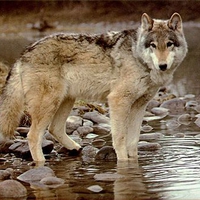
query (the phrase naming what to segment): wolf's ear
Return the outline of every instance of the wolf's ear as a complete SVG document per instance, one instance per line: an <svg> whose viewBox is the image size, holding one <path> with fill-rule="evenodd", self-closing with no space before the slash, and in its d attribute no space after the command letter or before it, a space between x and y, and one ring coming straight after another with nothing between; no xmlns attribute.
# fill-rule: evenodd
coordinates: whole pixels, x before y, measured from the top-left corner
<svg viewBox="0 0 200 200"><path fill-rule="evenodd" d="M176 30L181 31L182 29L182 21L181 17L178 13L174 13L171 17L168 22L168 26L169 28L174 30L175 31Z"/></svg>
<svg viewBox="0 0 200 200"><path fill-rule="evenodd" d="M153 25L153 19L150 17L145 13L144 13L141 18L141 25L142 29L147 30L145 31L150 31L152 29Z"/></svg>

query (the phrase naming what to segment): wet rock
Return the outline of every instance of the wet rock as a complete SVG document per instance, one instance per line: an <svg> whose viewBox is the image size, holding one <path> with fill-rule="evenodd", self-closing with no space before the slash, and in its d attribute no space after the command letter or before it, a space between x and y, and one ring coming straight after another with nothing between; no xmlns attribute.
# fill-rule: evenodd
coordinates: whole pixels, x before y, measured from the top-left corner
<svg viewBox="0 0 200 200"><path fill-rule="evenodd" d="M163 134L161 133L144 133L146 134L141 134L140 137L140 141L150 141L159 139L163 137Z"/></svg>
<svg viewBox="0 0 200 200"><path fill-rule="evenodd" d="M185 113L185 101L181 99L177 98L173 98L175 99L171 99L164 102L159 106L163 108L169 109L169 114L172 115L180 115L184 113Z"/></svg>
<svg viewBox="0 0 200 200"><path fill-rule="evenodd" d="M3 198L21 198L19 199L22 200L21 197L26 197L27 195L27 189L19 182L15 180L6 180L2 182L0 182L0 197Z"/></svg>
<svg viewBox="0 0 200 200"><path fill-rule="evenodd" d="M168 120L166 123L166 127L169 129L175 129L179 127L180 125L180 123L176 120Z"/></svg>
<svg viewBox="0 0 200 200"><path fill-rule="evenodd" d="M92 132L93 132L93 128L89 126L80 126L82 127L78 127L77 130L81 137L83 137Z"/></svg>
<svg viewBox="0 0 200 200"><path fill-rule="evenodd" d="M185 136L185 134L183 133L176 133L175 136L177 138L184 138Z"/></svg>
<svg viewBox="0 0 200 200"><path fill-rule="evenodd" d="M152 108L158 107L160 104L160 102L156 100L151 100L148 104L146 110L146 111L151 112Z"/></svg>
<svg viewBox="0 0 200 200"><path fill-rule="evenodd" d="M10 151L20 157L27 159L31 158L31 155L30 150L28 145L28 141L24 140L18 140L16 143L12 144L9 148ZM43 140L42 145L42 149L44 154L48 154L53 150L54 144L52 141L48 140Z"/></svg>
<svg viewBox="0 0 200 200"><path fill-rule="evenodd" d="M143 142L139 142L138 145L138 150L141 151L152 151L156 150L161 149L161 145L158 143L152 143L141 141Z"/></svg>
<svg viewBox="0 0 200 200"><path fill-rule="evenodd" d="M98 124L102 123L109 124L110 120L109 118L104 115L99 113L100 112L94 111L93 112L89 112L84 114L83 117L85 119L87 119L93 121L93 122Z"/></svg>
<svg viewBox="0 0 200 200"><path fill-rule="evenodd" d="M154 129L153 128L153 127L147 124L145 126L144 124L141 128L141 131L145 132L149 132Z"/></svg>
<svg viewBox="0 0 200 200"><path fill-rule="evenodd" d="M91 185L93 186L89 186L87 189L93 192L98 193L104 190L103 189L101 186L97 185Z"/></svg>
<svg viewBox="0 0 200 200"><path fill-rule="evenodd" d="M66 122L66 133L70 134L78 128L78 127L82 126L83 122L83 119L81 117L77 116L69 116Z"/></svg>
<svg viewBox="0 0 200 200"><path fill-rule="evenodd" d="M105 124L101 123L101 124L94 125L93 128L93 132L99 135L105 135L109 134L111 130L111 126L109 124Z"/></svg>
<svg viewBox="0 0 200 200"><path fill-rule="evenodd" d="M16 178L18 179L18 180L29 183L36 181L40 181L44 178L49 177L55 177L55 173L54 172L51 168L44 166L43 167L39 167L37 168L31 169L25 172Z"/></svg>
<svg viewBox="0 0 200 200"><path fill-rule="evenodd" d="M66 148L63 146L58 150L57 149L57 153L61 154L65 154L69 156L79 156L82 151L82 149L76 150L77 149L70 150Z"/></svg>
<svg viewBox="0 0 200 200"><path fill-rule="evenodd" d="M116 160L117 158L115 151L113 148L114 147L109 146L105 146L101 148L97 153L95 157L96 160Z"/></svg>
<svg viewBox="0 0 200 200"><path fill-rule="evenodd" d="M187 101L185 105L186 109L188 109L195 108L198 104L198 102L196 101L188 101L188 103Z"/></svg>
<svg viewBox="0 0 200 200"><path fill-rule="evenodd" d="M183 114L179 116L177 120L178 120L179 123L185 125L189 125L191 122L192 118L190 114Z"/></svg>
<svg viewBox="0 0 200 200"><path fill-rule="evenodd" d="M95 158L95 157L97 153L98 149L90 145L87 146L86 146L82 149L82 153L83 157Z"/></svg>
<svg viewBox="0 0 200 200"><path fill-rule="evenodd" d="M92 127L94 124L92 121L85 119L83 119L83 126L88 126Z"/></svg>
<svg viewBox="0 0 200 200"><path fill-rule="evenodd" d="M0 153L9 153L10 152L9 147L14 144L14 141L13 140L9 140L7 141L3 142L5 141L1 142L0 143Z"/></svg>
<svg viewBox="0 0 200 200"><path fill-rule="evenodd" d="M87 134L85 138L88 139L93 139L97 137L98 137L98 135L93 133L88 133L90 134Z"/></svg>
<svg viewBox="0 0 200 200"><path fill-rule="evenodd" d="M200 117L198 117L195 121L194 123L199 127L200 127Z"/></svg>
<svg viewBox="0 0 200 200"><path fill-rule="evenodd" d="M0 170L0 180L4 180L9 179L12 173L13 172L11 172L8 170Z"/></svg>
<svg viewBox="0 0 200 200"><path fill-rule="evenodd" d="M107 142L103 139L96 139L92 141L92 145L97 148L99 148L103 147L106 143Z"/></svg>
<svg viewBox="0 0 200 200"><path fill-rule="evenodd" d="M50 188L56 188L64 184L65 181L63 179L55 177L56 176L48 176L50 177L46 177L40 180L40 184L41 183L45 185Z"/></svg>
<svg viewBox="0 0 200 200"><path fill-rule="evenodd" d="M20 133L20 135L25 136L27 135L30 129L29 127L17 127L16 131Z"/></svg>
<svg viewBox="0 0 200 200"><path fill-rule="evenodd" d="M161 107L154 107L156 108L152 108L151 112L156 115L159 116L167 116L169 113L169 109Z"/></svg>

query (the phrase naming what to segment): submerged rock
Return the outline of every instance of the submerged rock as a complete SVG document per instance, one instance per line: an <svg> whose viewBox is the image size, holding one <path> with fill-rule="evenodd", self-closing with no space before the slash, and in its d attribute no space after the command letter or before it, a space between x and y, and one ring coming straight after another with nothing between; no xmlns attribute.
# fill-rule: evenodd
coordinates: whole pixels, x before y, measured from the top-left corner
<svg viewBox="0 0 200 200"><path fill-rule="evenodd" d="M156 150L161 149L161 145L159 143L155 143L145 142L141 141L143 142L139 142L138 146L138 150L143 151L152 151Z"/></svg>
<svg viewBox="0 0 200 200"><path fill-rule="evenodd" d="M46 177L55 177L55 173L54 172L51 168L44 166L45 167L40 167L28 170L29 171L24 172L24 173L17 177L18 180L29 183L36 181L39 181Z"/></svg>
<svg viewBox="0 0 200 200"><path fill-rule="evenodd" d="M115 151L113 148L114 147L109 146L105 146L101 148L97 153L95 157L96 160L116 160L117 158Z"/></svg>
<svg viewBox="0 0 200 200"><path fill-rule="evenodd" d="M0 182L0 197L3 198L21 198L19 199L21 200L22 197L26 197L27 195L27 189L19 182L15 180L6 180L2 182ZM25 199L27 198L23 198Z"/></svg>
<svg viewBox="0 0 200 200"><path fill-rule="evenodd" d="M41 183L50 188L56 188L64 184L65 181L63 179L55 177L56 176L48 176L50 177L46 177L40 180L40 184Z"/></svg>

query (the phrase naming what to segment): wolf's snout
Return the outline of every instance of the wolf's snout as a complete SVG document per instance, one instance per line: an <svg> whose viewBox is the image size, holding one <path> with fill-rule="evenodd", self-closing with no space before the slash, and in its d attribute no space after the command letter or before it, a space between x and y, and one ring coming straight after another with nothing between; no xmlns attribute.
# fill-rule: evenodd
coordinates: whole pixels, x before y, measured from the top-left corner
<svg viewBox="0 0 200 200"><path fill-rule="evenodd" d="M167 70L167 64L160 64L159 66L160 70L164 71Z"/></svg>

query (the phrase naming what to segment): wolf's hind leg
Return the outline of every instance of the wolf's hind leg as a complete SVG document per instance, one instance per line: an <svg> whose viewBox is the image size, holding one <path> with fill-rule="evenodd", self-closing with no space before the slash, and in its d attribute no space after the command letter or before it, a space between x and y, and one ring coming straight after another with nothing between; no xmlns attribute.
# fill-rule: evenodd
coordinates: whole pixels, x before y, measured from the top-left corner
<svg viewBox="0 0 200 200"><path fill-rule="evenodd" d="M81 147L81 146L70 138L66 133L66 120L72 108L75 101L74 99L66 98L61 104L59 108L54 116L50 126L49 127L49 131L55 138L55 139L65 147L70 150L77 149L75 150L79 150Z"/></svg>

